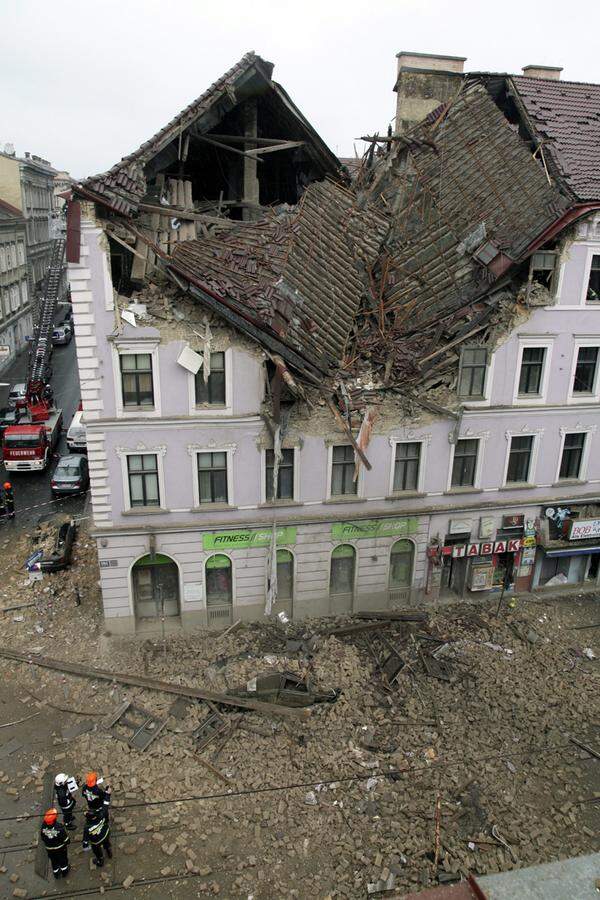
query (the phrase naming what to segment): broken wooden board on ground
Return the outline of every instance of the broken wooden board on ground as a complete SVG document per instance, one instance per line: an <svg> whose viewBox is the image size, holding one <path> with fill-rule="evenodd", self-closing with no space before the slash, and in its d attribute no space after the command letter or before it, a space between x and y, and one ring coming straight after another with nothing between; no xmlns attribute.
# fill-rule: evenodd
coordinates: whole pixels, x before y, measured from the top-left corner
<svg viewBox="0 0 600 900"><path fill-rule="evenodd" d="M158 719L147 711L135 705L130 701L125 701L102 721L102 727L111 734L111 736L128 744L133 749L145 751L164 729L167 723L167 719Z"/></svg>
<svg viewBox="0 0 600 900"><path fill-rule="evenodd" d="M372 622L368 622L336 628L324 632L325 635L339 637L357 634L389 627L393 623L390 621L385 621Z"/></svg>
<svg viewBox="0 0 600 900"><path fill-rule="evenodd" d="M353 618L364 619L369 619L386 621L415 622L424 622L428 620L428 612L421 610L384 610L380 611L363 611L353 614Z"/></svg>

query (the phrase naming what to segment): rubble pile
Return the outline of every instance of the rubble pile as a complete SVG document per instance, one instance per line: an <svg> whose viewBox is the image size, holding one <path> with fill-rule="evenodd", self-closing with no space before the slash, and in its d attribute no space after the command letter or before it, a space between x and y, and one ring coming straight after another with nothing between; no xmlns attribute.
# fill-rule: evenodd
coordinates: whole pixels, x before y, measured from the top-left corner
<svg viewBox="0 0 600 900"><path fill-rule="evenodd" d="M488 873L592 851L597 833L599 804L583 802L600 795L597 761L569 739L598 748L599 713L597 655L600 630L576 631L573 626L598 620L595 601L521 601L515 609L461 603L438 609L422 622L310 619L283 627L270 623L242 626L222 637L213 633L180 634L150 641L102 636L91 539L81 530L75 548L76 562L68 571L26 586L22 570L8 568L1 601L32 599L35 605L21 610L19 622L7 612L4 642L13 648L224 693L267 673L289 672L320 690L341 689L336 702L318 704L293 716L265 715L123 685L76 678L29 666L19 668L19 688L32 698L32 706L58 708L56 738L74 760L91 761L113 787L119 851L128 856L151 851L153 872L198 874L200 894L263 898L274 896L363 897L370 892L412 891L473 873ZM127 699L166 725L143 753L103 728L103 720ZM201 749L193 732L215 714L223 729ZM164 803L145 816L144 801L167 801L213 794L219 798ZM52 767L47 754L36 759L37 773ZM30 549L17 542L9 550L18 560ZM82 606L73 604L75 585L81 589ZM331 633L351 624L354 632L337 635ZM0 660L3 672L14 664Z"/></svg>

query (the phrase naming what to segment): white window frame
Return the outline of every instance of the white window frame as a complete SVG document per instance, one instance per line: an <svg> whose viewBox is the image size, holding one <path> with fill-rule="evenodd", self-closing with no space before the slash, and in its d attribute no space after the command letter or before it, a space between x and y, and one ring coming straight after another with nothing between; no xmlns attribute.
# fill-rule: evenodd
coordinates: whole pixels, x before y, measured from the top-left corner
<svg viewBox="0 0 600 900"><path fill-rule="evenodd" d="M543 434L543 429L537 430L528 429L524 431L519 431L509 430L505 432L507 443L503 471L502 486L510 489L516 485L518 486L522 484L535 485L535 479L536 475L540 441ZM515 437L531 437L533 438L527 482L507 482L507 476L512 440Z"/></svg>
<svg viewBox="0 0 600 900"><path fill-rule="evenodd" d="M11 312L15 312L19 309L20 305L20 291L18 283L13 283L10 287L10 302Z"/></svg>
<svg viewBox="0 0 600 900"><path fill-rule="evenodd" d="M123 511L142 515L151 512L167 511L163 459L166 452L166 446L151 448L117 448L116 452L121 462L123 494ZM132 455L155 455L157 459L157 464L159 488L159 506L150 506L144 507L140 506L132 507L129 486L128 457Z"/></svg>
<svg viewBox="0 0 600 900"><path fill-rule="evenodd" d="M459 403L464 407L483 407L490 406L495 362L496 358L496 351L486 348L488 351L488 357L489 361L487 366L484 385L484 393L482 399L463 397L458 394L459 384L457 380L457 389L456 393ZM460 360L459 363L459 373L458 377L460 377ZM471 345L474 347L477 345Z"/></svg>
<svg viewBox="0 0 600 900"><path fill-rule="evenodd" d="M579 305L587 310L594 309L600 309L600 303L587 303L587 295L593 255L600 255L600 244L595 244L589 244L587 247L587 254L583 273L584 277L579 301Z"/></svg>
<svg viewBox="0 0 600 900"><path fill-rule="evenodd" d="M487 435L477 434L465 434L458 436L457 440L451 446L450 460L447 478L447 484L446 491L450 493L456 493L481 490L481 478L483 466L484 448ZM478 440L478 450L475 469L474 484L463 486L452 486L452 474L455 451L457 443L463 440Z"/></svg>
<svg viewBox="0 0 600 900"><path fill-rule="evenodd" d="M600 336L596 337L584 338L575 339L573 346L573 356L572 356L567 403L572 404L579 404L600 401ZM582 393L574 394L574 379L580 349L589 347L598 349L598 356L592 392L588 394Z"/></svg>
<svg viewBox="0 0 600 900"><path fill-rule="evenodd" d="M232 416L233 412L233 358L232 348L230 347L224 350L212 349L211 352L224 352L225 356L225 406L197 406L195 402L195 375L188 371L188 399L189 415L196 417L204 418L223 417ZM196 352L198 352L192 343L187 342L186 347Z"/></svg>
<svg viewBox="0 0 600 900"><path fill-rule="evenodd" d="M260 453L260 489L261 503L275 506L289 504L298 502L299 494L299 449L298 445L293 447L282 447L282 450L293 450L294 455L293 492L293 497L290 499L277 500L273 501L267 498L266 491L266 451L273 448L261 448Z"/></svg>
<svg viewBox="0 0 600 900"><path fill-rule="evenodd" d="M6 245L2 244L0 247L0 272L4 273L7 269L6 252Z"/></svg>
<svg viewBox="0 0 600 900"><path fill-rule="evenodd" d="M413 438L390 438L391 451L391 462L389 475L388 492L389 496L396 496L400 497L416 493L421 494L425 493L424 489L425 481L426 458L429 441L428 437L415 437ZM417 487L413 490L405 491L394 491L394 482L396 458L396 449L398 444L413 444L418 443L421 445L417 483Z"/></svg>
<svg viewBox="0 0 600 900"><path fill-rule="evenodd" d="M18 263L21 265L25 264L25 249L24 245L21 240L17 245L17 251Z"/></svg>
<svg viewBox="0 0 600 900"><path fill-rule="evenodd" d="M231 609L233 610L236 606L237 601L236 590L236 573L235 560L231 552L227 552L223 550L212 550L204 554L202 561L202 576L204 596L204 604L207 611L209 610L207 591L206 566L207 561L214 556L219 555L225 556L229 559L231 567L232 588Z"/></svg>
<svg viewBox="0 0 600 900"><path fill-rule="evenodd" d="M529 406L544 405L547 400L547 395L551 362L552 351L554 344L554 338L540 337L541 338L530 337L524 338L520 337L519 342L517 362L513 392L513 406ZM527 348L545 348L545 353L542 373L540 394L523 396L518 395L523 355L523 351Z"/></svg>
<svg viewBox="0 0 600 900"><path fill-rule="evenodd" d="M192 447L190 451L190 455L192 459L192 481L193 485L194 509L198 511L213 509L216 506L221 507L225 506L230 507L234 507L233 456L236 448L231 446L218 446L214 447ZM221 502L213 503L201 503L199 495L198 461L197 457L203 453L220 453L226 453L227 479L227 489L228 499L226 505Z"/></svg>
<svg viewBox="0 0 600 900"><path fill-rule="evenodd" d="M332 479L333 447L338 446L347 445L352 446L349 441L345 441L341 435L339 440L333 441L327 446L326 500L330 500L334 502L338 501L342 503L355 501L359 499L363 499L364 491L364 465L360 464L357 482L357 490L355 494L332 495L331 490Z"/></svg>
<svg viewBox="0 0 600 900"><path fill-rule="evenodd" d="M119 340L113 343L112 348L113 372L115 391L116 417L125 419L132 418L157 418L161 416L161 399L159 365L158 339L150 340ZM131 355L133 354L150 354L152 362L152 374L154 401L154 406L150 408L124 407L123 401L120 359L121 355Z"/></svg>
<svg viewBox="0 0 600 900"><path fill-rule="evenodd" d="M591 451L592 438L596 431L596 425L582 426L578 424L573 426L561 426L560 431L561 438L559 452L554 481L556 485L573 483L574 482L585 482L587 478L588 465ZM560 471L566 435L575 433L581 433L585 434L585 438L579 475L577 479L568 478L564 479L560 479Z"/></svg>
<svg viewBox="0 0 600 900"><path fill-rule="evenodd" d="M351 594L352 592L353 604L357 597L357 591L360 559L359 558L359 548L355 542L348 540L336 541L329 554L329 566L327 574L328 577L327 592L328 599L333 596L341 596L337 594L332 596L330 589L331 585L331 565L334 551L339 547L348 545L353 547L355 555L354 557L355 561L353 584Z"/></svg>

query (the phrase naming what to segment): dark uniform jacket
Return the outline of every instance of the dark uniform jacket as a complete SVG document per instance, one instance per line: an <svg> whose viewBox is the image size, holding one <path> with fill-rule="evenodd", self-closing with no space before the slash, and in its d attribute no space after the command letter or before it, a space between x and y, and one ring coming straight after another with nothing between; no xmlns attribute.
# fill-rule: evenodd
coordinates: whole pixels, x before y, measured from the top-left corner
<svg viewBox="0 0 600 900"><path fill-rule="evenodd" d="M108 819L100 810L92 816L86 816L86 819L83 832L83 840L82 845L84 850L88 848L90 844L95 845L102 844L109 836L110 828Z"/></svg>
<svg viewBox="0 0 600 900"><path fill-rule="evenodd" d="M107 811L110 804L110 792L97 785L91 788L86 785L82 786L82 795L87 801L89 809L96 810L105 810Z"/></svg>
<svg viewBox="0 0 600 900"><path fill-rule="evenodd" d="M64 785L55 785L55 791L58 803L62 810L70 810L75 804L75 800L66 784Z"/></svg>
<svg viewBox="0 0 600 900"><path fill-rule="evenodd" d="M51 851L60 849L68 844L70 839L66 829L63 824L58 821L51 825L43 823L41 830L41 834L42 840L46 848Z"/></svg>

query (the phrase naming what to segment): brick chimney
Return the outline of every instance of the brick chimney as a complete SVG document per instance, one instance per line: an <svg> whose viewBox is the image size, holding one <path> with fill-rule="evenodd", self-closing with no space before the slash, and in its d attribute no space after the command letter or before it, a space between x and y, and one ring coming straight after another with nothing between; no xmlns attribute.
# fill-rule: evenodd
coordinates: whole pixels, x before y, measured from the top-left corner
<svg viewBox="0 0 600 900"><path fill-rule="evenodd" d="M425 118L428 113L444 102L454 97L458 91L461 83L466 58L404 51L397 54L398 64L397 80L394 89L397 93L396 133L403 133Z"/></svg>
<svg viewBox="0 0 600 900"><path fill-rule="evenodd" d="M548 80L560 80L560 74L563 70L562 67L557 67L534 65L528 65L522 68L522 72L523 76Z"/></svg>

